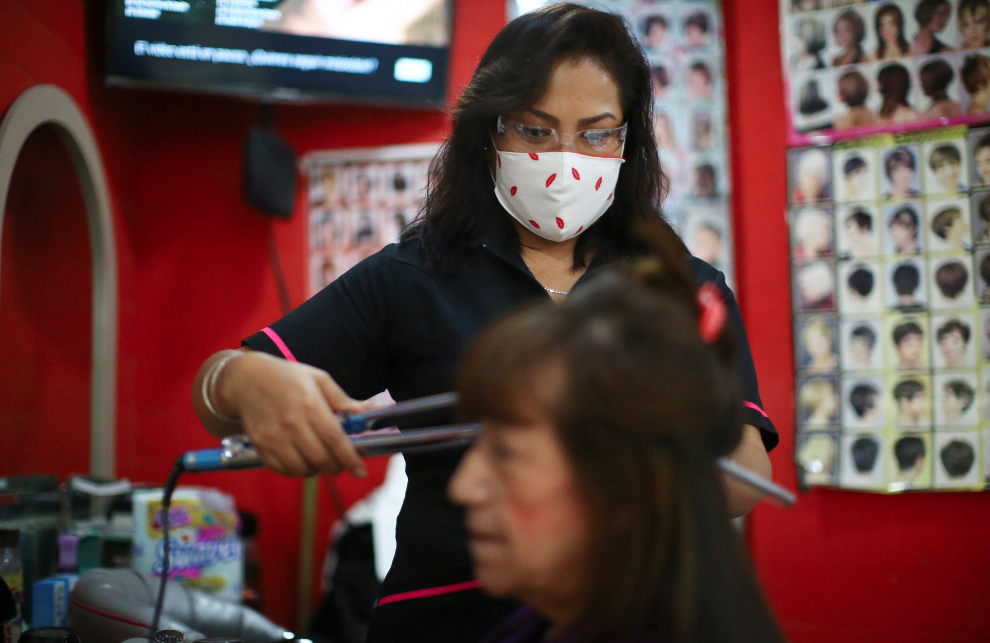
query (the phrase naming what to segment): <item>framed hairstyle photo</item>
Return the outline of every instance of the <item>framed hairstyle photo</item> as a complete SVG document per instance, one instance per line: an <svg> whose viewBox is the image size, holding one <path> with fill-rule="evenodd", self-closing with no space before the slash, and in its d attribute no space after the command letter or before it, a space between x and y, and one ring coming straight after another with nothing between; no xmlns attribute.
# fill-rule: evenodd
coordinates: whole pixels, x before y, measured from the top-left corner
<svg viewBox="0 0 990 643"><path fill-rule="evenodd" d="M931 315L932 366L937 370L950 369L971 369L976 367L977 359L978 328L975 313L958 313L936 314Z"/></svg>
<svg viewBox="0 0 990 643"><path fill-rule="evenodd" d="M810 315L797 319L795 325L795 339L797 343L796 349L799 356L799 369L811 372L830 372L839 370L839 334L836 316L822 315Z"/></svg>
<svg viewBox="0 0 990 643"><path fill-rule="evenodd" d="M842 426L844 431L872 428L879 429L884 426L885 414L885 408L884 382L880 376L864 377L844 377L842 381Z"/></svg>
<svg viewBox="0 0 990 643"><path fill-rule="evenodd" d="M864 433L855 434L842 436L842 454L840 470L840 482L842 487L856 489L881 489L885 482L884 450L885 438L882 433Z"/></svg>
<svg viewBox="0 0 990 643"><path fill-rule="evenodd" d="M853 317L841 319L841 352L840 359L843 371L856 372L878 372L882 370L884 365L884 346L882 324L879 317Z"/></svg>
<svg viewBox="0 0 990 643"><path fill-rule="evenodd" d="M796 462L798 466L800 480L806 486L831 486L837 484L840 458L840 447L839 434L832 432L812 432L798 436L796 447Z"/></svg>
<svg viewBox="0 0 990 643"><path fill-rule="evenodd" d="M965 254L954 254L945 256L929 258L928 274L931 281L930 290L931 299L930 303L932 310L970 309L975 307L974 286L971 255Z"/></svg>
<svg viewBox="0 0 990 643"><path fill-rule="evenodd" d="M887 491L897 492L912 489L926 489L931 487L932 475L932 435L928 432L896 432L888 436L887 445Z"/></svg>
<svg viewBox="0 0 990 643"><path fill-rule="evenodd" d="M838 266L838 279L839 311L844 315L879 314L884 310L883 287L883 275L880 261L875 260L861 260L839 261Z"/></svg>
<svg viewBox="0 0 990 643"><path fill-rule="evenodd" d="M982 488L984 484L979 455L980 435L977 430L936 433L934 437L933 453L934 467L934 488Z"/></svg>
<svg viewBox="0 0 990 643"><path fill-rule="evenodd" d="M870 204L853 204L841 207L836 213L836 247L837 255L842 259L852 259L879 257L881 250L881 239L880 230L882 222L875 207Z"/></svg>
<svg viewBox="0 0 990 643"><path fill-rule="evenodd" d="M835 201L840 203L861 202L871 202L876 199L878 191L878 182L876 150L871 148L860 148L837 151L833 154L834 161L833 176L835 177L836 189Z"/></svg>
<svg viewBox="0 0 990 643"><path fill-rule="evenodd" d="M969 201L964 194L961 198L951 199L927 199L924 206L925 214L925 229L927 250L932 253L966 252L972 249L972 228L969 205Z"/></svg>

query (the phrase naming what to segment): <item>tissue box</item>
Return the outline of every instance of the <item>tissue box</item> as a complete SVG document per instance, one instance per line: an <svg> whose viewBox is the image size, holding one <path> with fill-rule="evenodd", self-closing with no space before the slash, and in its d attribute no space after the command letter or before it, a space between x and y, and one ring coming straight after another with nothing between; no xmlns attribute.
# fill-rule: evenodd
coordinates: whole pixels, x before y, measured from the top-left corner
<svg viewBox="0 0 990 643"><path fill-rule="evenodd" d="M33 584L31 628L46 627L66 627L68 623L68 605L69 595L79 576L74 574L63 574L44 579Z"/></svg>
<svg viewBox="0 0 990 643"><path fill-rule="evenodd" d="M216 597L236 602L240 600L243 582L243 550L238 534L238 515L233 497L217 490L198 487L180 487L174 492L169 513L170 541L170 577L196 589L210 593ZM142 574L160 577L162 572L164 545L161 520L162 490L136 492L133 497L134 534L131 567Z"/></svg>

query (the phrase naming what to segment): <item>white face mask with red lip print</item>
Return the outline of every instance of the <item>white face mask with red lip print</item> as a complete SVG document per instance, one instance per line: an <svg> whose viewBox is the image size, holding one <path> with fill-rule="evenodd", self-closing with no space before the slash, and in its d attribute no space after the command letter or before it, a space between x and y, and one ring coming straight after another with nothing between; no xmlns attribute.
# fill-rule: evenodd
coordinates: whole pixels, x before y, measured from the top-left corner
<svg viewBox="0 0 990 643"><path fill-rule="evenodd" d="M560 242L572 239L596 222L614 201L614 192L623 158L619 157L598 157L569 152L522 153L498 150L496 159L495 192L500 203L520 224L545 239Z"/></svg>

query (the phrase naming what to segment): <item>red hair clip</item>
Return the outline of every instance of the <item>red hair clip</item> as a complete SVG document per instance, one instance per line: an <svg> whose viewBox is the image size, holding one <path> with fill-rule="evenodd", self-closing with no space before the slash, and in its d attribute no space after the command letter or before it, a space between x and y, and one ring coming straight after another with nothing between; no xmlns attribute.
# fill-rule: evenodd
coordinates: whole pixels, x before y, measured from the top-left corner
<svg viewBox="0 0 990 643"><path fill-rule="evenodd" d="M720 290L713 283L707 282L699 289L697 295L697 300L701 313L699 319L699 331L702 338L706 343L711 344L715 342L721 334L728 316L727 308Z"/></svg>

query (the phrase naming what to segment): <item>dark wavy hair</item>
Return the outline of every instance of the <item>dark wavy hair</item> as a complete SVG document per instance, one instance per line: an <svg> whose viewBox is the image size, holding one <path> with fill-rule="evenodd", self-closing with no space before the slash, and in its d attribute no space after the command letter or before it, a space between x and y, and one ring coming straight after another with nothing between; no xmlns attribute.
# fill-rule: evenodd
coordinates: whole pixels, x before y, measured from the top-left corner
<svg viewBox="0 0 990 643"><path fill-rule="evenodd" d="M897 21L898 29L897 44L900 50L899 54L908 52L909 47L904 35L904 17L902 11L895 5L891 4L880 7L875 16L874 25L879 44L876 51L877 58L881 59L885 57L887 44L880 36L881 22L884 16L891 15L895 17Z"/></svg>
<svg viewBox="0 0 990 643"><path fill-rule="evenodd" d="M879 91L883 98L883 102L879 114L884 117L892 117L899 106L911 107L908 98L911 87L911 80L910 75L906 67L899 63L892 63L880 69L877 76Z"/></svg>
<svg viewBox="0 0 990 643"><path fill-rule="evenodd" d="M403 234L403 240L420 239L431 264L443 273L455 272L470 245L477 242L489 221L514 231L508 215L495 198L491 167L491 136L498 116L529 108L543 95L551 77L554 64L560 57L589 58L601 65L616 83L628 129L624 153L626 161L620 171L613 206L577 240L573 267L583 267L590 250L609 260L648 252L633 232L638 224L659 222L663 232L688 252L672 229L663 220L660 207L668 182L661 169L652 124L652 89L649 63L626 23L616 15L571 4L558 4L522 15L505 26L490 44L452 113L452 131L431 164L425 205L413 225Z"/></svg>
<svg viewBox="0 0 990 643"><path fill-rule="evenodd" d="M742 429L742 391L735 360L735 339L727 328L711 345L698 334L700 311L693 284L676 246L656 242L655 233L651 240L652 256L601 273L561 304L545 302L523 308L489 328L468 351L459 376L462 419L522 421L522 401L533 402L531 382L556 365L566 376L552 399L537 399L555 429L576 477L579 493L590 519L591 541L581 640L586 642L660 640L674 642L783 641L739 538L730 525L715 458L728 454L739 442Z"/></svg>

